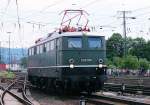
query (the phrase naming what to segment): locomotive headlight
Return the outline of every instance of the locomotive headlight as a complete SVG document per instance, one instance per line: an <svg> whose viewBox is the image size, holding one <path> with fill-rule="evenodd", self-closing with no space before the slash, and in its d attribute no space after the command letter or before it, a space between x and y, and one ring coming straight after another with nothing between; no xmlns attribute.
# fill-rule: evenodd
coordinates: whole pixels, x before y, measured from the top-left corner
<svg viewBox="0 0 150 105"><path fill-rule="evenodd" d="M70 64L70 68L73 69L74 67L74 65L72 64Z"/></svg>
<svg viewBox="0 0 150 105"><path fill-rule="evenodd" d="M101 64L99 64L98 67L101 68L104 66Z"/></svg>

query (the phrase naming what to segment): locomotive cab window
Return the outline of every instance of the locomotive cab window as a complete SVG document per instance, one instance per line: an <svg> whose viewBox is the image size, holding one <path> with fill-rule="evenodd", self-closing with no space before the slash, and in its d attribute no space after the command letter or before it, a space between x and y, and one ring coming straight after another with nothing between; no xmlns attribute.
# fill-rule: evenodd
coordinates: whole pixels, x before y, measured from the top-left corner
<svg viewBox="0 0 150 105"><path fill-rule="evenodd" d="M82 46L82 39L78 37L76 38L71 37L73 38L68 38L68 48L81 48Z"/></svg>
<svg viewBox="0 0 150 105"><path fill-rule="evenodd" d="M88 47L91 48L101 48L102 46L102 41L100 37L89 37L88 40Z"/></svg>

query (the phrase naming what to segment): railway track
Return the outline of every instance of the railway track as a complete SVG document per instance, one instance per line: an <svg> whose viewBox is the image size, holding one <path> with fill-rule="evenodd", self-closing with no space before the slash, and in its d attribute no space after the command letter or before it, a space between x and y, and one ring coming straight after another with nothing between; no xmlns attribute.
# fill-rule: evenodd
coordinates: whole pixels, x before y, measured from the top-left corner
<svg viewBox="0 0 150 105"><path fill-rule="evenodd" d="M28 84L27 79L26 81L26 77L24 81L17 79L16 79L12 82L6 87L4 87L0 86L0 88L2 91L0 99L0 105L5 105L5 101L4 98L6 94L7 93L16 99L21 103L24 105L33 105L33 104L27 96L26 93L26 87ZM15 93L11 92L11 89L17 84L21 84L17 87L21 90L22 94L22 97L16 95Z"/></svg>
<svg viewBox="0 0 150 105"><path fill-rule="evenodd" d="M86 105L88 103L96 105L150 105L150 103L144 102L142 100L142 102L139 100L135 100L133 99L120 97L114 96L99 95L91 95L89 96L84 94L84 96L87 98L82 98L80 101L80 105Z"/></svg>
<svg viewBox="0 0 150 105"><path fill-rule="evenodd" d="M125 93L137 94L150 95L150 87L149 87L142 85L128 85L124 84L124 88L123 90L123 85L121 84L107 83L105 83L104 87L104 91L111 91L116 92L123 91Z"/></svg>
<svg viewBox="0 0 150 105"><path fill-rule="evenodd" d="M106 82L108 83L121 84L123 83L129 85L142 85L148 87L150 87L150 83L149 80L150 82L150 77L146 77L134 76L127 76L113 77L108 76L108 78Z"/></svg>

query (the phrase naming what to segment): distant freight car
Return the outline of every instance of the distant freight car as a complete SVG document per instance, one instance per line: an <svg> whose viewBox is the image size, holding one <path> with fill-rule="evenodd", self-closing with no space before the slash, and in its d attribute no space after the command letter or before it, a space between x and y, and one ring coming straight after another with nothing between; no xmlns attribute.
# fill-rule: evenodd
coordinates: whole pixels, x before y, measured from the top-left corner
<svg viewBox="0 0 150 105"><path fill-rule="evenodd" d="M0 64L0 71L5 71L6 69L6 64Z"/></svg>

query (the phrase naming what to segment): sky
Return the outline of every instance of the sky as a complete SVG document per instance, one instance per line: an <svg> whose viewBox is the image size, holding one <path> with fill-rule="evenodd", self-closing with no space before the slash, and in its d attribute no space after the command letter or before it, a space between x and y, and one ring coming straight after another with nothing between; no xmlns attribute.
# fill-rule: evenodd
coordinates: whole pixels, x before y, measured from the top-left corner
<svg viewBox="0 0 150 105"><path fill-rule="evenodd" d="M88 12L89 14L88 19L89 17L89 26L95 26L96 28L95 32L96 31L105 36L106 36L106 39L110 37L113 33L117 32L123 35L123 25L122 12L119 11L128 11L125 15L129 18L126 18L127 25L126 23L127 29L127 36L133 37L134 38L138 37L142 37L146 39L146 40L150 40L150 0L0 0L0 36L1 46L8 47L9 45L9 36L10 38L10 47L17 48L24 47L28 48L29 46L33 45L36 39L47 36L47 34L59 27L61 21L62 15L60 15L61 12L66 9L82 9ZM134 17L137 19L132 19L129 17ZM101 26L104 28L100 29L100 27Z"/></svg>

